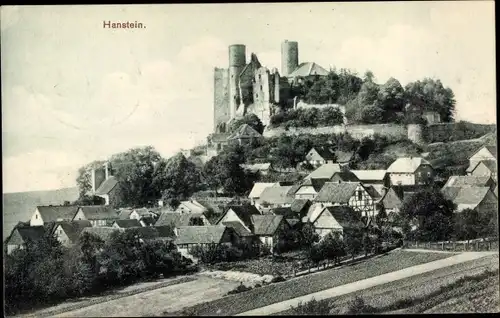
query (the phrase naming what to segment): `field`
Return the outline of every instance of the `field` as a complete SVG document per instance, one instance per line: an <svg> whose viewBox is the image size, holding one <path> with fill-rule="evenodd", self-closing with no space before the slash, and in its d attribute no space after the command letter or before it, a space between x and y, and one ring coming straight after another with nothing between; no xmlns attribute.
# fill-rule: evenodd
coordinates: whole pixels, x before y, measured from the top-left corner
<svg viewBox="0 0 500 318"><path fill-rule="evenodd" d="M498 310L498 255L493 255L440 269L434 271L338 297L320 302L327 302L331 314L349 314L349 306L356 297L360 297L371 309L367 309L364 313L429 313L460 312L469 310L472 312ZM276 315L292 315L297 313L293 308ZM476 278L466 278L471 277L480 275Z"/></svg>
<svg viewBox="0 0 500 318"><path fill-rule="evenodd" d="M210 302L200 304L179 312L164 312L163 315L232 315L244 312L278 302L305 295L349 283L416 265L434 261L452 256L454 254L434 253L418 253L399 250L395 250L383 256L366 261L356 263L337 269L326 270L321 272L258 288L242 293L226 297Z"/></svg>

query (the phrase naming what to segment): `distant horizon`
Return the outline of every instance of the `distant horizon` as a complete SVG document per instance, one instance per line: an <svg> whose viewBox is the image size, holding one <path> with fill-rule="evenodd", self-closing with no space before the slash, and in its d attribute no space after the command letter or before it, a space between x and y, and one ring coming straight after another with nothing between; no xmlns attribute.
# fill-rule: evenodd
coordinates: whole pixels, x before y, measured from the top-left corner
<svg viewBox="0 0 500 318"><path fill-rule="evenodd" d="M441 80L444 86L452 88L456 99L456 121L464 120L479 124L496 124L495 31L494 2L441 2L431 2L196 4L53 6L1 6L2 89L4 193L43 191L74 187L78 168L86 164L135 147L151 145L165 158L205 142L207 135L213 131L213 68L228 66L228 46L237 43L245 44L248 58L254 52L263 66L281 70L280 44L286 39L299 42L299 62L314 62L326 68L349 69L362 76L368 69L373 72L377 83L382 84L390 77L396 78L403 85L427 77ZM103 21L136 21L143 24L143 28L114 29L103 26ZM185 19L196 21L186 28Z"/></svg>

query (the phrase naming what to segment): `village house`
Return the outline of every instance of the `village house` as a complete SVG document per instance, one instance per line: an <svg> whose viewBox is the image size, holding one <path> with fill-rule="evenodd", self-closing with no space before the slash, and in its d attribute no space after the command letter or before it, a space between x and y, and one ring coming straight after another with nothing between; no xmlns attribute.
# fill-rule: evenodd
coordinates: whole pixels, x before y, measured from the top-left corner
<svg viewBox="0 0 500 318"><path fill-rule="evenodd" d="M336 150L335 153L335 163L339 164L341 167L345 167L348 168L353 160L354 156L354 152L352 151L345 152L345 151Z"/></svg>
<svg viewBox="0 0 500 318"><path fill-rule="evenodd" d="M403 203L403 193L401 190L400 192L398 188L390 188L385 194L380 201L380 205L384 208L386 215L389 216L389 214L394 213L399 214Z"/></svg>
<svg viewBox="0 0 500 318"><path fill-rule="evenodd" d="M331 180L335 173L340 172L345 170L345 168L342 168L339 164L335 163L328 163L320 166L315 170L313 171L307 176L303 179L322 179Z"/></svg>
<svg viewBox="0 0 500 318"><path fill-rule="evenodd" d="M362 184L358 182L348 182L342 183L326 182L314 200L315 203L320 203L324 206L348 206L361 213L362 216L370 217L374 217L377 213L374 200L370 195L368 191L364 188Z"/></svg>
<svg viewBox="0 0 500 318"><path fill-rule="evenodd" d="M78 206L37 206L30 220L30 226L42 226L48 223L60 221L71 221L74 217L78 210Z"/></svg>
<svg viewBox="0 0 500 318"><path fill-rule="evenodd" d="M254 229L253 234L259 238L262 243L270 248L271 252L273 252L273 248L276 243L278 243L280 234L290 230L290 226L286 220L282 215L271 215L253 215L251 216Z"/></svg>
<svg viewBox="0 0 500 318"><path fill-rule="evenodd" d="M179 205L176 209L175 212L184 213L203 213L207 211L207 208L197 201L195 200L188 200L186 201L181 201Z"/></svg>
<svg viewBox="0 0 500 318"><path fill-rule="evenodd" d="M215 155L221 151L227 146L228 142L228 138L230 134L225 132L223 133L216 133L210 134L207 138L207 154L213 154Z"/></svg>
<svg viewBox="0 0 500 318"><path fill-rule="evenodd" d="M258 140L262 140L263 136L258 132L250 126L247 124L243 124L227 138L228 142L231 143L236 143L240 145L250 144L252 142Z"/></svg>
<svg viewBox="0 0 500 318"><path fill-rule="evenodd" d="M468 166L470 167L466 171L468 175L475 176L489 176L495 181L493 182L497 182L497 164L496 160L482 160L474 166Z"/></svg>
<svg viewBox="0 0 500 318"><path fill-rule="evenodd" d="M313 166L318 166L329 163L331 164L335 162L335 153L333 149L326 147L314 147L310 149L310 151L306 154L305 159L305 161Z"/></svg>
<svg viewBox="0 0 500 318"><path fill-rule="evenodd" d="M219 225L229 222L239 222L248 232L253 233L252 215L261 215L261 213L255 206L251 205L235 205L233 206L228 206L227 210L219 219L216 224Z"/></svg>
<svg viewBox="0 0 500 318"><path fill-rule="evenodd" d="M84 228L89 227L93 227L89 220L82 220L80 221L63 221L58 223L54 228L52 233L63 246L70 246L77 243L80 236Z"/></svg>
<svg viewBox="0 0 500 318"><path fill-rule="evenodd" d="M485 145L487 146L484 146L479 149L469 157L469 167L466 172L472 171L481 161L492 161L496 162L497 160L497 147L495 146Z"/></svg>
<svg viewBox="0 0 500 318"><path fill-rule="evenodd" d="M391 185L424 185L429 184L433 181L435 173L433 168L427 160L419 157L406 157L402 158L399 158L392 163L387 170Z"/></svg>
<svg viewBox="0 0 500 318"><path fill-rule="evenodd" d="M259 199L256 201L255 206L260 209L263 208L290 207L294 199L294 195L297 190L299 186L276 186L265 188L262 192Z"/></svg>
<svg viewBox="0 0 500 318"><path fill-rule="evenodd" d="M156 220L156 213L154 213L148 209L146 208L139 208L137 209L133 209L129 216L130 219L135 219L139 221L142 227L143 226L150 226L154 224Z"/></svg>
<svg viewBox="0 0 500 318"><path fill-rule="evenodd" d="M176 235L178 227L191 226L197 226L210 225L210 223L203 213L187 213L171 212L167 212L161 214L159 218L155 223L155 227L166 226L170 226L173 230Z"/></svg>
<svg viewBox="0 0 500 318"><path fill-rule="evenodd" d="M15 249L21 249L25 248L25 244L29 241L34 242L43 239L45 234L45 230L44 226L28 226L24 227L16 226L12 231L10 235L6 240L4 244L7 246L7 254L11 254Z"/></svg>
<svg viewBox="0 0 500 318"><path fill-rule="evenodd" d="M324 184L329 180L326 179L305 179L300 185L294 195L294 198L297 199L314 200L318 193L321 189Z"/></svg>
<svg viewBox="0 0 500 318"><path fill-rule="evenodd" d="M476 176L472 175L466 176L450 176L449 178L443 187L464 187L468 186L483 187L488 187L492 190L494 190L496 183L491 176L487 175Z"/></svg>
<svg viewBox="0 0 500 318"><path fill-rule="evenodd" d="M320 237L321 240L330 233L339 233L341 237L343 237L344 231L352 229L360 229L364 227L364 225L361 221L359 212L354 211L350 206L325 206L319 205L314 209L310 210L310 212L304 219L304 223L309 223Z"/></svg>
<svg viewBox="0 0 500 318"><path fill-rule="evenodd" d="M304 199L295 199L292 203L290 207L291 211L296 215L298 216L299 220L301 220L303 216L307 214L309 209L312 204L312 200Z"/></svg>
<svg viewBox="0 0 500 318"><path fill-rule="evenodd" d="M272 183L256 182L253 187L248 197L250 200L252 205L254 205L257 200L259 200L261 195L265 188L270 187L277 185L277 183Z"/></svg>
<svg viewBox="0 0 500 318"><path fill-rule="evenodd" d="M134 227L138 227L142 226L138 219L119 219L115 221L114 222L112 226L113 228L122 229Z"/></svg>
<svg viewBox="0 0 500 318"><path fill-rule="evenodd" d="M471 209L481 213L494 211L498 211L498 198L489 187L469 187L447 187L442 189L442 192L445 197L453 202L456 206L456 212L460 212L466 209Z"/></svg>
<svg viewBox="0 0 500 318"><path fill-rule="evenodd" d="M99 205L95 206L80 206L77 211L72 220L89 220L93 227L111 227L114 221L119 219L119 216L116 210L114 210L111 206L107 205Z"/></svg>
<svg viewBox="0 0 500 318"><path fill-rule="evenodd" d="M111 234L117 231L124 231L124 229L118 229L110 226L108 227L101 226L103 227L84 227L80 235L84 235L86 233L90 235L94 236L100 239L104 242L106 242L110 240Z"/></svg>
<svg viewBox="0 0 500 318"><path fill-rule="evenodd" d="M389 187L390 183L389 177L387 171L385 170L351 170L352 174L353 172L359 180L361 182L365 185L380 185L384 187Z"/></svg>
<svg viewBox="0 0 500 318"><path fill-rule="evenodd" d="M331 182L335 182L339 183L344 182L358 182L360 181L355 174L348 170L344 170L344 171L335 172L332 177L329 181Z"/></svg>
<svg viewBox="0 0 500 318"><path fill-rule="evenodd" d="M112 205L116 203L119 198L120 194L120 189L118 185L118 180L113 174L113 170L109 162L105 162L101 167L93 168L91 171L91 191L89 194L99 197L103 199L105 205Z"/></svg>
<svg viewBox="0 0 500 318"><path fill-rule="evenodd" d="M178 229L178 233L174 241L177 246L179 251L183 256L188 257L196 261L198 261L190 254L195 246L223 245L230 246L239 240L236 233L231 228L221 225L213 225L209 226L193 226L181 227Z"/></svg>

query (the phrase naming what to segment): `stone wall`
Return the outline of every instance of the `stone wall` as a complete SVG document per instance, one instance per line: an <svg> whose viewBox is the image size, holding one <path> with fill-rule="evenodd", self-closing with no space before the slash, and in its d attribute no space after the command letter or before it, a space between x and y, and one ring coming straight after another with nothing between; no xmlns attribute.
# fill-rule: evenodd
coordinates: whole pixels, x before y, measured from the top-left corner
<svg viewBox="0 0 500 318"><path fill-rule="evenodd" d="M459 122L457 123L451 123L433 124L428 126L425 132L425 140L430 143L435 142L446 142L451 141L473 139L478 138L488 133L496 131L496 125L477 124L466 122Z"/></svg>
<svg viewBox="0 0 500 318"><path fill-rule="evenodd" d="M263 134L266 138L274 137L282 135L295 135L310 134L314 135L323 134L332 134L349 133L354 138L361 139L376 134L402 138L407 138L408 134L407 129L404 125L388 124L379 124L375 125L339 125L335 126L311 128L307 127L299 128L290 128L286 130L282 127L268 129L266 128Z"/></svg>

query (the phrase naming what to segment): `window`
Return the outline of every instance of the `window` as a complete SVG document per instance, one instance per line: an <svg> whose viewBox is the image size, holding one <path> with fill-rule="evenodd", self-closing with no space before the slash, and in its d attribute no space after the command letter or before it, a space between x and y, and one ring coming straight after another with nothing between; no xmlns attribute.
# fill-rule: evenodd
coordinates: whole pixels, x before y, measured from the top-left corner
<svg viewBox="0 0 500 318"><path fill-rule="evenodd" d="M431 172L427 172L427 176L430 177L431 176Z"/></svg>
<svg viewBox="0 0 500 318"><path fill-rule="evenodd" d="M38 219L38 214L35 214L35 218Z"/></svg>
<svg viewBox="0 0 500 318"><path fill-rule="evenodd" d="M262 91L263 90L263 86L261 84L260 86L260 90Z"/></svg>
<svg viewBox="0 0 500 318"><path fill-rule="evenodd" d="M363 196L362 195L362 191L360 190L358 190L358 200L361 201Z"/></svg>
<svg viewBox="0 0 500 318"><path fill-rule="evenodd" d="M62 230L60 228L59 233L60 234L62 234Z"/></svg>

